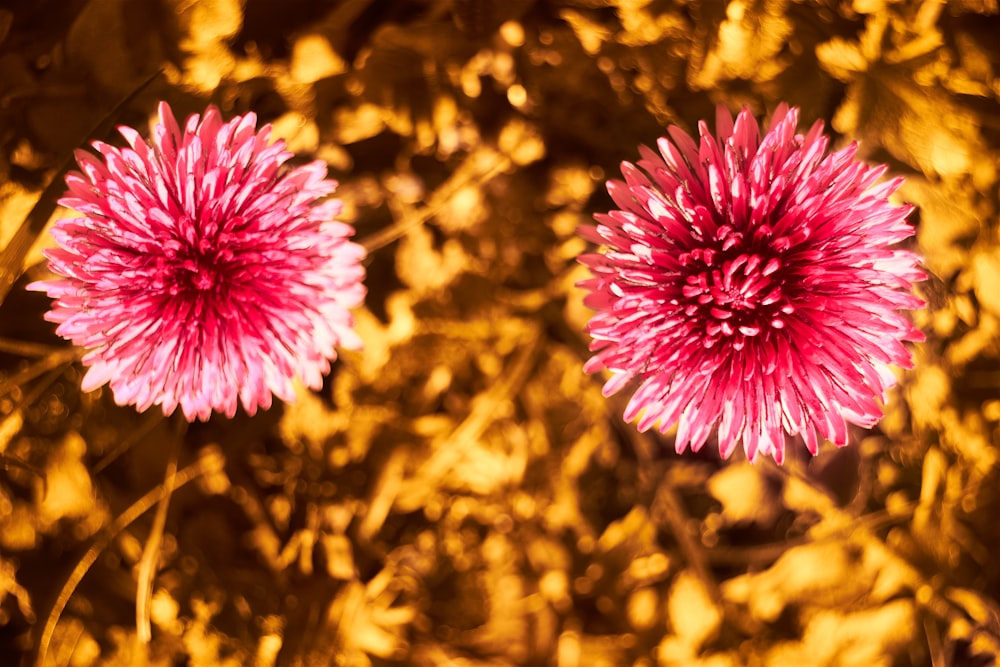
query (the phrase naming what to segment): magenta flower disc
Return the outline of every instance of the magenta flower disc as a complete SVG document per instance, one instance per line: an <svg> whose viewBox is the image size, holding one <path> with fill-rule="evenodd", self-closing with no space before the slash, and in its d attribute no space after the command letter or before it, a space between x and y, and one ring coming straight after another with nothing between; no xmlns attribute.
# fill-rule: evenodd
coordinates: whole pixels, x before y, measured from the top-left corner
<svg viewBox="0 0 1000 667"><path fill-rule="evenodd" d="M594 276L579 285L589 291L585 303L597 311L588 325L594 354L584 370L611 372L603 393L610 396L637 378L638 385L623 416L644 431L655 425L663 432L676 424L676 450L699 450L714 432L726 459L741 441L750 461L762 454L783 462L786 435L802 437L810 453L818 452L818 436L842 446L848 443L847 423L871 428L881 417L886 391L896 383L890 366L912 367L911 354L902 342L924 339L901 310L922 307L923 302L910 293L913 282L923 279L916 254L891 247L914 233L905 220L912 207L891 205L887 198L901 185L901 179L878 182L887 168L855 161L856 143L828 155L821 121L805 135L796 134L798 110L778 107L762 139L755 117L745 108L736 119L720 108L715 136L700 122L698 142L674 126L658 143L660 155L642 146L639 166L623 163L624 182L610 181L607 188L619 209L595 216L599 225L580 230L585 237L607 247L605 252L581 257Z"/></svg>
<svg viewBox="0 0 1000 667"><path fill-rule="evenodd" d="M283 165L291 156L281 141L270 143L270 126L257 130L253 112L223 123L217 108L209 107L202 118L192 114L181 131L168 105L160 103L160 120L148 145L132 128L118 128L130 146L120 149L97 141L93 144L101 158L81 150L75 155L81 171L67 175L68 192L59 202L80 216L59 220L51 231L59 246L46 252L52 271L64 278L29 285L56 299L46 318L59 324L57 333L87 350L82 362L89 367L81 386L88 391L108 383L117 402L143 410L158 404L168 416L179 406L187 419L207 419L214 410L233 417L240 402L249 413L271 406L272 395L287 401L294 397L292 380L298 376L308 387L319 388L338 347L360 347L349 309L364 301L362 248L348 240L353 228L334 220L342 204L328 197L336 187L322 161L292 168Z"/></svg>

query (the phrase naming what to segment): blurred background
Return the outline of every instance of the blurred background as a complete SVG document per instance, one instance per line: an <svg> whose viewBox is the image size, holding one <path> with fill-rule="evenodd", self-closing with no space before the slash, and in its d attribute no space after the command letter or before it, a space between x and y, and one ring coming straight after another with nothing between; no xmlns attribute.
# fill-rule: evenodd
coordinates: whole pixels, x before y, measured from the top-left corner
<svg viewBox="0 0 1000 667"><path fill-rule="evenodd" d="M0 279L0 588L0 662L5 665L381 665L507 666L992 666L1000 649L1000 470L1000 251L997 168L1000 157L1000 18L995 0L2 0L0 6ZM916 370L904 372L877 429L852 431L850 448L823 447L815 459L793 442L786 465L720 460L710 443L700 455L675 456L671 434L640 434L620 420L626 397L601 398L602 378L585 376L588 312L574 283L587 275L574 259L588 247L574 232L612 204L602 184L674 123L690 132L720 104L765 115L782 101L801 107L803 127L824 118L836 146L859 139L862 156L908 178L897 198L919 207L910 217L931 278L917 289L930 306L913 317L929 338L915 348ZM107 391L80 394L77 355L42 318L49 300L22 287L45 273L41 257L66 161L91 139L121 143L113 124L146 128L161 98L181 117L215 103L227 115L256 112L300 157L328 161L357 239L369 248L367 305L355 314L365 350L342 355L322 390L264 413L194 424L180 437L179 466L150 592L151 642L136 635L138 575L177 431L160 414L116 407Z"/></svg>

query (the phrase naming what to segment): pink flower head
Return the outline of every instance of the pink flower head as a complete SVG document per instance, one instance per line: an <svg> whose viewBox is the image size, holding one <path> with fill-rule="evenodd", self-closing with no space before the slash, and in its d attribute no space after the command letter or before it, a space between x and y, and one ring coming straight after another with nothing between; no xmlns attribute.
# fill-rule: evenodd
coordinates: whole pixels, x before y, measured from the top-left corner
<svg viewBox="0 0 1000 667"><path fill-rule="evenodd" d="M579 285L589 291L585 303L597 311L588 325L594 355L585 366L587 373L607 369L611 376L602 389L607 397L638 378L638 386L625 411L626 421L639 417L638 430L677 428L676 450L699 450L715 431L722 456L727 459L741 440L750 461L762 454L783 462L786 435L800 435L812 455L818 452L818 435L843 447L848 441L847 422L870 428L883 416L879 403L896 381L889 364L912 368L911 355L902 342L924 339L900 310L922 307L923 302L910 293L912 282L923 279L916 254L891 247L914 233L905 220L912 207L891 205L887 198L901 185L901 178L879 183L886 166L873 167L855 160L856 143L827 155L828 140L819 121L806 135L796 134L798 109L779 106L763 139L754 116L745 108L735 119L720 107L714 137L701 122L698 142L675 126L658 143L660 155L642 146L639 166L623 163L624 182L610 181L607 188L619 209L595 216L599 225L580 230L588 239L606 246L607 252L580 257L594 275Z"/></svg>
<svg viewBox="0 0 1000 667"><path fill-rule="evenodd" d="M192 114L181 131L168 105L162 102L151 142L147 144L133 128L118 128L130 146L120 149L97 141L93 145L101 157L79 150L75 156L82 171L67 175L68 192L59 203L80 213L78 217L59 220L51 231L59 246L46 252L52 271L65 278L30 284L56 300L46 318L59 324L57 333L88 350L82 362L90 367L81 384L85 392L109 383L117 403L144 410L156 404L169 416L179 405L186 419L206 419L216 410L233 417L239 401L249 413L271 406L272 394L285 401L294 398L292 381L297 375L308 387L319 388L338 347L360 347L349 309L364 301L362 248L348 240L353 228L332 219L341 211L341 202L327 198L337 187L321 161L293 168L283 166L292 155L282 141L270 142L270 126L257 130L253 112L224 123L217 108L209 107L202 118Z"/></svg>

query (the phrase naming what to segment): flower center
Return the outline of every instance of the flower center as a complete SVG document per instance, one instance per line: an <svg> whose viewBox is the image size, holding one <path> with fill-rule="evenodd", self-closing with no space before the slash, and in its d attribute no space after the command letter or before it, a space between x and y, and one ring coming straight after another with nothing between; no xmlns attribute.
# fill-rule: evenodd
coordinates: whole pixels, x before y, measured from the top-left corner
<svg viewBox="0 0 1000 667"><path fill-rule="evenodd" d="M720 249L698 248L682 255L680 259L688 271L681 291L686 299L685 314L700 319L704 325L705 347L711 347L722 337L735 337L733 342L738 348L742 347L742 338L757 336L767 328L780 329L786 325L783 316L795 312L783 287L782 262L777 256L770 256L767 247L756 250L744 247L741 242L731 243L727 240Z"/></svg>
<svg viewBox="0 0 1000 667"><path fill-rule="evenodd" d="M188 272L184 279L197 291L208 291L215 287L218 277L218 272L214 266L212 259L202 256L197 256L182 261L181 268Z"/></svg>
<svg viewBox="0 0 1000 667"><path fill-rule="evenodd" d="M178 240L164 245L165 254L160 271L165 275L164 284L171 295L175 296L182 293L193 294L203 294L220 291L226 285L233 253L217 239L202 238L192 242Z"/></svg>

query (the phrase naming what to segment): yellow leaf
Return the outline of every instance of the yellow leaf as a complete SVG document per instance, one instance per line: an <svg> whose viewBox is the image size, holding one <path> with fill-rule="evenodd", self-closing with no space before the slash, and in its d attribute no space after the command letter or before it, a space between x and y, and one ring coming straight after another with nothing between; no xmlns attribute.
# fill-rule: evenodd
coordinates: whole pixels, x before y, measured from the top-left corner
<svg viewBox="0 0 1000 667"><path fill-rule="evenodd" d="M743 462L725 467L713 476L708 483L709 492L722 504L721 518L730 524L734 524L751 522L770 523L780 510L780 505L773 490L759 467Z"/></svg>
<svg viewBox="0 0 1000 667"><path fill-rule="evenodd" d="M724 596L731 601L748 606L752 616L765 622L774 622L789 604L818 605L833 607L861 598L870 591L881 564L880 560L859 554L843 543L817 542L794 547L788 550L767 570L759 573L742 575L726 582L721 587Z"/></svg>
<svg viewBox="0 0 1000 667"><path fill-rule="evenodd" d="M816 54L821 66L836 78L844 82L850 82L858 73L866 71L869 64L856 43L847 41L839 36L816 47Z"/></svg>
<svg viewBox="0 0 1000 667"><path fill-rule="evenodd" d="M313 83L319 80L337 75L347 71L347 65L344 61L333 49L328 39L321 35L309 34L303 36L296 40L292 50L291 65L290 73L293 79L301 83Z"/></svg>
<svg viewBox="0 0 1000 667"><path fill-rule="evenodd" d="M975 293L981 305L995 315L1000 316L1000 271L1000 248L993 248L987 251L981 252L974 255L972 261L972 270Z"/></svg>
<svg viewBox="0 0 1000 667"><path fill-rule="evenodd" d="M967 184L956 182L935 182L915 176L907 178L899 193L901 199L919 206L921 223L917 232L918 243L926 264L933 272L943 277L948 277L968 265L968 255L964 246L972 242L983 223L976 211L976 200L980 197Z"/></svg>
<svg viewBox="0 0 1000 667"><path fill-rule="evenodd" d="M46 524L50 524L62 518L86 516L96 507L90 474L81 459L86 452L86 445L80 435L74 432L70 432L49 459L46 467L45 484L38 483L38 509L41 520Z"/></svg>
<svg viewBox="0 0 1000 667"><path fill-rule="evenodd" d="M927 364L921 368L921 373L915 374L913 382L906 389L908 402L913 412L914 423L921 427L930 427L939 423L941 410L948 400L951 392L951 383L947 373L939 366Z"/></svg>
<svg viewBox="0 0 1000 667"><path fill-rule="evenodd" d="M716 634L722 621L722 612L713 601L702 581L694 574L686 570L677 575L671 587L667 602L667 613L673 632L684 642L693 647L699 647Z"/></svg>
<svg viewBox="0 0 1000 667"><path fill-rule="evenodd" d="M570 25L585 51L591 55L596 55L601 49L603 43L609 39L611 32L608 28L590 20L582 14L574 10L567 9L560 11L560 17Z"/></svg>
<svg viewBox="0 0 1000 667"><path fill-rule="evenodd" d="M819 667L889 667L898 663L894 656L911 644L917 630L916 615L912 600L901 599L875 609L846 614L834 611L819 612L811 618L806 628L801 644L786 644L775 648L767 658L766 664L770 667L797 667L804 665Z"/></svg>
<svg viewBox="0 0 1000 667"><path fill-rule="evenodd" d="M629 595L626 606L626 615L631 626L640 632L653 628L658 617L659 598L655 589L651 588L638 588Z"/></svg>

